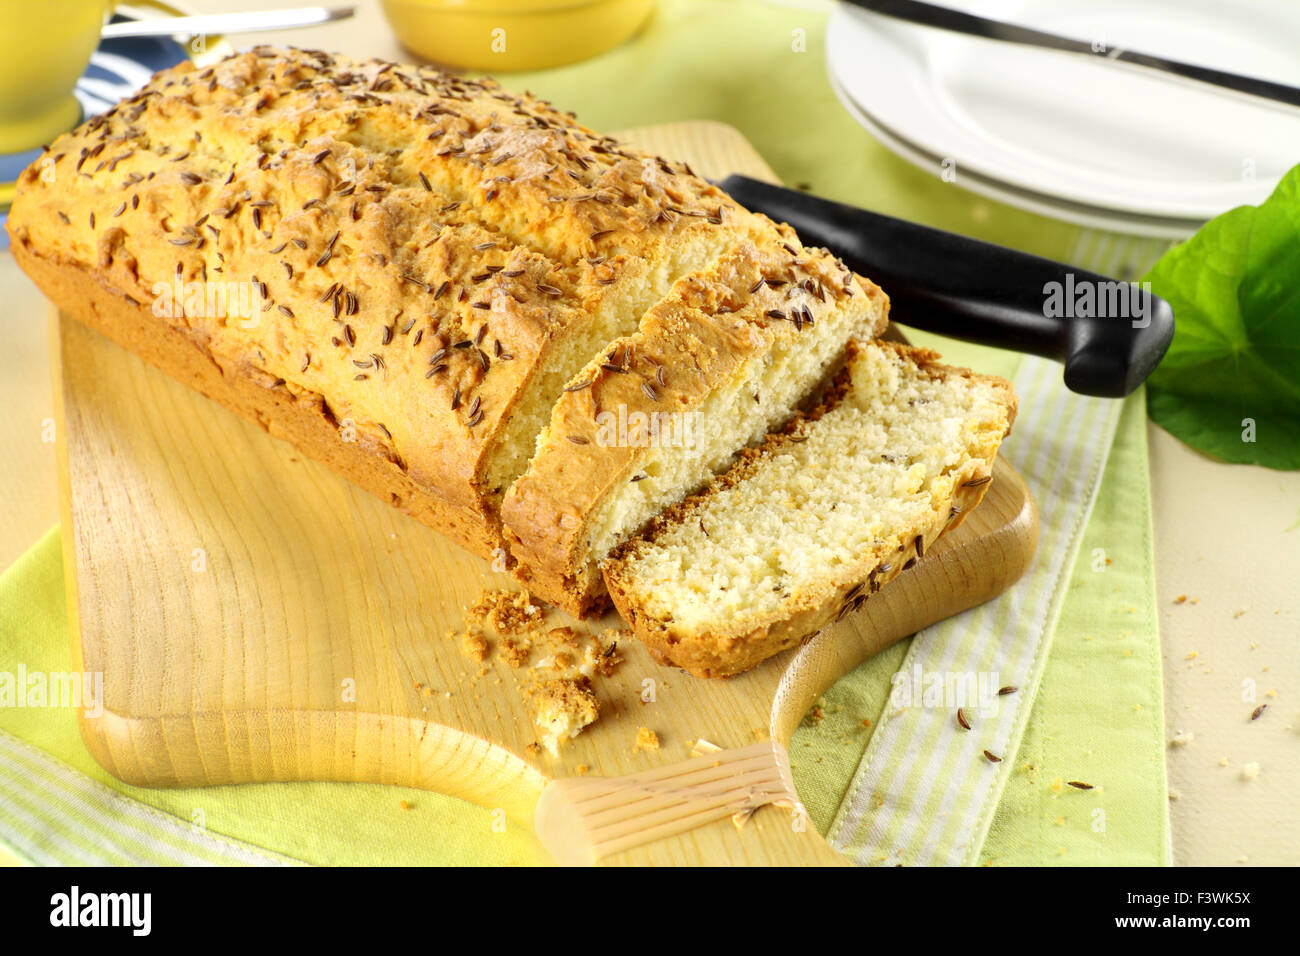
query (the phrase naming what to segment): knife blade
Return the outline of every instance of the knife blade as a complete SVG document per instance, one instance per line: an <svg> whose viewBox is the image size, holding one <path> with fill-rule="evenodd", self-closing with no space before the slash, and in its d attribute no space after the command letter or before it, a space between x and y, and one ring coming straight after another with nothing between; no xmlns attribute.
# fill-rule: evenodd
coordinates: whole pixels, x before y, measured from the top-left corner
<svg viewBox="0 0 1300 956"><path fill-rule="evenodd" d="M794 227L806 245L826 247L855 271L877 282L891 298L891 318L901 324L976 343L1034 354L1062 362L1066 387L1080 394L1118 398L1130 394L1154 369L1167 350L1174 334L1174 314L1168 302L1145 288L1004 247L876 213L735 174L718 184L743 206Z"/></svg>
<svg viewBox="0 0 1300 956"><path fill-rule="evenodd" d="M844 0L849 4L868 11L912 23L977 37L1087 56L1091 59L1118 66L1132 67L1144 72L1192 82L1220 92L1226 92L1289 107L1300 107L1300 88L1263 79L1220 70L1131 50L1071 38L916 0Z"/></svg>

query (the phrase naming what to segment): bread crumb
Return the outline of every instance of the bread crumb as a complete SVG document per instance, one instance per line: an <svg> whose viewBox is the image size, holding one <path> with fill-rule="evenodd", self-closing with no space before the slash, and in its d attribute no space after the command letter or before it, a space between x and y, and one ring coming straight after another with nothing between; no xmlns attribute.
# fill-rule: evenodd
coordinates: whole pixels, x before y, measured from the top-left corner
<svg viewBox="0 0 1300 956"><path fill-rule="evenodd" d="M1194 733L1189 731L1188 732L1178 733L1168 742L1171 747L1182 747L1188 745L1194 740Z"/></svg>
<svg viewBox="0 0 1300 956"><path fill-rule="evenodd" d="M404 799L399 801L399 806L401 810L405 811L409 810L412 806Z"/></svg>
<svg viewBox="0 0 1300 956"><path fill-rule="evenodd" d="M642 726L637 731L633 749L634 752L646 751L649 752L658 751L660 748L660 742L657 734L653 731L646 727Z"/></svg>
<svg viewBox="0 0 1300 956"><path fill-rule="evenodd" d="M580 634L569 625L552 628L545 632L545 639L549 647L566 647L575 648L580 646Z"/></svg>
<svg viewBox="0 0 1300 956"><path fill-rule="evenodd" d="M518 640L508 637L502 640L497 655L511 667L516 669L526 666L529 662L531 647L527 640Z"/></svg>
<svg viewBox="0 0 1300 956"><path fill-rule="evenodd" d="M588 644L585 649L585 657L583 667L584 671L590 670L592 674L603 676L611 676L624 659L617 652L617 641L605 646L594 644Z"/></svg>
<svg viewBox="0 0 1300 956"><path fill-rule="evenodd" d="M1187 594L1181 594L1175 598L1173 602L1174 604L1179 605L1184 604L1187 600Z"/></svg>
<svg viewBox="0 0 1300 956"><path fill-rule="evenodd" d="M612 675L622 659L617 653L617 642L606 645L600 637L580 626L548 626L549 609L535 603L527 590L482 590L475 604L465 611L465 625L460 633L453 632L467 658L482 663L490 657L516 671L514 682L521 695L530 701L542 744L552 755L558 752L558 746L597 719L598 707L590 679ZM479 676L487 675L489 667L480 667ZM629 631L619 630L607 633L631 635Z"/></svg>
<svg viewBox="0 0 1300 956"><path fill-rule="evenodd" d="M463 652L472 660L479 662L485 661L489 654L489 643L481 633L470 631L462 635L461 644Z"/></svg>
<svg viewBox="0 0 1300 956"><path fill-rule="evenodd" d="M548 680L540 689L535 697L536 711L534 722L540 736L540 742L552 756L557 756L561 744L575 737L599 717L599 704L586 678L565 679Z"/></svg>
<svg viewBox="0 0 1300 956"><path fill-rule="evenodd" d="M590 769L588 765L584 764L579 764L576 768L576 772L578 776L585 776L589 773Z"/></svg>
<svg viewBox="0 0 1300 956"><path fill-rule="evenodd" d="M1259 762L1249 762L1243 765L1241 772L1242 779L1249 781L1256 779L1260 775L1261 768Z"/></svg>
<svg viewBox="0 0 1300 956"><path fill-rule="evenodd" d="M484 590L478 600L467 612L467 620L472 624L487 624L503 634L518 635L525 633L534 624L541 621L541 608L532 603L531 595L527 591L501 590Z"/></svg>

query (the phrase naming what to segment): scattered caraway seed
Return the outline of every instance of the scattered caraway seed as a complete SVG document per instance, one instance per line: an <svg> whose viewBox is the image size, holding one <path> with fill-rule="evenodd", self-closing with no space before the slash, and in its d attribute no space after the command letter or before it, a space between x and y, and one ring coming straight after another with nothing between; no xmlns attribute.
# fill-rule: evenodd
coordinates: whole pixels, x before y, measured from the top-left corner
<svg viewBox="0 0 1300 956"><path fill-rule="evenodd" d="M1252 713L1250 719L1252 721L1259 719L1267 708L1269 704L1262 704L1256 708Z"/></svg>
<svg viewBox="0 0 1300 956"><path fill-rule="evenodd" d="M1080 781L1069 781L1068 785L1076 789L1083 790L1088 790L1095 789L1093 785Z"/></svg>
<svg viewBox="0 0 1300 956"><path fill-rule="evenodd" d="M1018 687L1012 685L1008 685L999 689L997 693L1000 696L1004 696L1018 692Z"/></svg>
<svg viewBox="0 0 1300 956"><path fill-rule="evenodd" d="M994 763L998 763L1002 761L1002 758L994 754L990 751L986 749L983 753L987 760Z"/></svg>
<svg viewBox="0 0 1300 956"><path fill-rule="evenodd" d="M972 727L965 713L963 708L958 708L956 714L958 722L964 729L971 731Z"/></svg>

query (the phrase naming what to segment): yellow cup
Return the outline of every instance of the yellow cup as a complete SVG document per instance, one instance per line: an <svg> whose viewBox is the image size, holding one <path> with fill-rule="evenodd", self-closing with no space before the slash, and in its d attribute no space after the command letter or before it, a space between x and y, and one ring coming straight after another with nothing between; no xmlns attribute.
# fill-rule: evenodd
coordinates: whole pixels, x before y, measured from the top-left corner
<svg viewBox="0 0 1300 956"><path fill-rule="evenodd" d="M403 46L421 56L442 65L493 72L542 69L582 60L608 50L628 39L645 23L653 8L655 0L382 0L382 9Z"/></svg>
<svg viewBox="0 0 1300 956"><path fill-rule="evenodd" d="M40 146L75 125L81 113L73 91L99 42L100 32L113 6L113 0L0 0L0 153L12 153Z"/></svg>

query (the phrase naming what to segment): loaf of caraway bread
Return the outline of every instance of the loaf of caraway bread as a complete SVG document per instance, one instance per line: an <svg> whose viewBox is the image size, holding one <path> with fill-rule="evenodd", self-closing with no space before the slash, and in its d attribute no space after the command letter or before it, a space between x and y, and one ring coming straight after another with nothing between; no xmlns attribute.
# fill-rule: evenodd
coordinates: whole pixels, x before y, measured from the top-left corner
<svg viewBox="0 0 1300 956"><path fill-rule="evenodd" d="M823 250L804 247L792 229L747 211L689 169L601 137L544 102L436 70L260 47L202 70L186 63L158 75L137 95L58 140L22 175L8 225L16 260L59 307L480 555L510 558L515 575L537 596L582 616L613 602L657 658L702 676L734 675L814 632L905 570L982 499L1017 403L1007 382L940 365L932 352L872 341L888 324L885 293Z"/></svg>
<svg viewBox="0 0 1300 956"><path fill-rule="evenodd" d="M767 312L782 309L791 285L737 288L738 277L762 274L773 282L815 284L814 315L855 294L861 334L881 325L884 297L826 258L803 251L792 231L748 212L685 166L645 154L597 134L540 100L439 71L304 51L257 48L204 69L185 63L159 74L136 95L57 140L21 177L7 227L20 265L62 309L482 556L502 555L501 500L531 459L563 389L615 344L649 335L646 350L664 371L647 379L665 404L701 400L740 366L773 357L798 322L777 333ZM728 282L732 318L722 318L720 293L704 292L713 304L687 313L673 303ZM832 361L849 333L845 322L817 354ZM616 358L644 380L647 368L620 349Z"/></svg>
<svg viewBox="0 0 1300 956"><path fill-rule="evenodd" d="M658 659L704 677L727 676L746 670L857 607L884 584L910 568L939 537L958 526L989 490L994 458L1015 417L1017 401L1007 381L937 364L935 353L889 343L850 343L847 363L824 402L743 455L736 465L701 493L661 513L645 532L622 544L603 565L604 576L619 612Z"/></svg>

